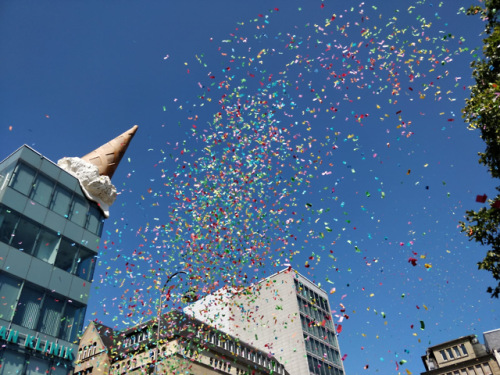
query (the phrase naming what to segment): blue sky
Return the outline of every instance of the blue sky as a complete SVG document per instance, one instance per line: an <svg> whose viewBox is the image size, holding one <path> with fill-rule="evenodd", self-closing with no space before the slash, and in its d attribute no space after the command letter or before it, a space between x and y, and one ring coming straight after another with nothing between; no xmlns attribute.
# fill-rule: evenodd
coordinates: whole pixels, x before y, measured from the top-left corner
<svg viewBox="0 0 500 375"><path fill-rule="evenodd" d="M189 264L196 279L189 281L201 291L230 278L240 280L243 273L260 278L290 265L331 291L330 302L337 315L343 303L350 319L343 319L339 340L347 374L414 372L424 371L420 359L427 346L457 337L498 328L498 301L492 301L485 289L494 283L489 273L477 271L476 262L483 258L486 249L468 242L457 227L466 209L479 209L475 195L494 195L495 183L477 162L477 152L485 149L477 133L468 131L459 114L472 83L470 65L481 42L482 21L467 17L458 9L471 5L466 1L339 1L265 1L169 2L68 2L4 1L0 7L0 113L0 159L25 143L55 161L65 156L83 156L136 124L140 127L112 181L121 192L107 219L88 317L121 328L148 314L138 301L156 300L150 274L162 275ZM173 215L193 232L208 230L173 199L177 190L192 198L208 188L185 185L196 176L200 182L210 174L209 169L193 167L205 163L218 173L230 164L220 162L229 148L243 160L248 157L240 140L230 135L221 145L219 132L233 134L229 110L236 109L239 100L246 127L240 131L248 137L277 126L277 144L290 146L271 156L271 145L262 146L253 165L263 179L250 183L259 210L244 224L233 221L228 231L255 233L272 242L270 251L256 250L215 255L207 250L205 267L212 261L218 268L207 271L186 246L190 230L180 233L181 241L159 250L150 244L158 236L154 226L168 225ZM221 177L213 181L224 198L239 193ZM274 104L271 122L255 114L257 110L267 111ZM185 165L193 176L172 177ZM280 224L270 229L269 217L275 215ZM289 218L305 220L299 224L285 224ZM265 155L275 157L269 170ZM346 74L344 83L331 74ZM273 203L283 211L272 215ZM416 267L407 262L410 257L418 259ZM396 361L407 360L396 372ZM130 310L130 297L138 306ZM228 216L238 213L226 207ZM213 155L218 163L209 165ZM271 193L280 192L280 200Z"/></svg>

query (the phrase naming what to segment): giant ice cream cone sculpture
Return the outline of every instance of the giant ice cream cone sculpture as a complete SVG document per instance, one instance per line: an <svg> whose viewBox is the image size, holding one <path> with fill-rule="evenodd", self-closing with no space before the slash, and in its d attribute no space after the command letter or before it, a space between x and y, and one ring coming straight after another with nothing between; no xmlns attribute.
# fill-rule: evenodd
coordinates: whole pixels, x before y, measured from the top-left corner
<svg viewBox="0 0 500 375"><path fill-rule="evenodd" d="M95 165L98 169L100 175L105 175L111 178L116 170L128 147L138 128L135 124L132 128L97 149L82 157L81 159Z"/></svg>

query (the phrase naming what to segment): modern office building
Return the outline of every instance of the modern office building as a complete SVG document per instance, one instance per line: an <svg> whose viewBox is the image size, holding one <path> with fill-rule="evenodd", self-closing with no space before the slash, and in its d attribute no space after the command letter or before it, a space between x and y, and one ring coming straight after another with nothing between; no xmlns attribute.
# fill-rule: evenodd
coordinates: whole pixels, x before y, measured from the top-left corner
<svg viewBox="0 0 500 375"><path fill-rule="evenodd" d="M85 331L80 342L75 370L75 375L96 374L102 375L143 374L182 374L205 375L218 374L251 375L270 374L289 375L282 364L275 358L244 342L175 310L162 316L160 329L158 333L157 318L116 333L111 327L91 322Z"/></svg>
<svg viewBox="0 0 500 375"><path fill-rule="evenodd" d="M302 275L291 269L286 269L258 282L250 287L238 289L222 289L196 302L184 309L185 313L234 336L276 357L292 375L316 374L321 375L344 375L344 369L333 321L327 293Z"/></svg>
<svg viewBox="0 0 500 375"><path fill-rule="evenodd" d="M475 334L451 340L428 348L425 355L421 357L426 370L420 374L425 375L500 375L500 356L497 354L500 349L500 329L482 333L486 344L481 344Z"/></svg>
<svg viewBox="0 0 500 375"><path fill-rule="evenodd" d="M74 159L86 166L88 180L84 181L74 168L66 170L25 144L0 163L0 345L0 375L9 374L67 374L72 372L75 355L78 349L78 335L82 328L87 304L89 298L104 219L108 214L108 209L114 198L110 194L95 197L92 188L98 186L112 192L109 176L99 175L97 166L78 158L65 158L67 164ZM135 127L104 146L113 147L122 155L136 130ZM110 151L108 162L115 169L121 157L112 159Z"/></svg>

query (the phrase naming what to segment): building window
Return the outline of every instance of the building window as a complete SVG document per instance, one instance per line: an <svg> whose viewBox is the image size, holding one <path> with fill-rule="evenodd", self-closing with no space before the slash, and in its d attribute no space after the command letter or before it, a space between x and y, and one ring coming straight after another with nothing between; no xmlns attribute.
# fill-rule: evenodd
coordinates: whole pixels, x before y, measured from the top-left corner
<svg viewBox="0 0 500 375"><path fill-rule="evenodd" d="M65 307L60 324L61 326L59 332L59 338L66 341L72 342L77 339L77 335L82 328L83 322L84 324L85 307L74 302L70 303L68 300Z"/></svg>
<svg viewBox="0 0 500 375"><path fill-rule="evenodd" d="M9 210L5 207L0 207L0 241L7 244L10 244L11 240L14 238L13 235L16 225L19 220L19 215L13 211Z"/></svg>
<svg viewBox="0 0 500 375"><path fill-rule="evenodd" d="M83 279L88 281L92 280L93 273L94 269L94 258L95 254L89 250L83 247L80 247L78 257L77 265L75 274L79 277Z"/></svg>
<svg viewBox="0 0 500 375"><path fill-rule="evenodd" d="M3 357L1 361L1 374L22 374L23 372L24 363L26 362L25 355L20 353L9 350L3 350Z"/></svg>
<svg viewBox="0 0 500 375"><path fill-rule="evenodd" d="M483 367L484 375L492 375L492 372L490 367L488 363L483 363Z"/></svg>
<svg viewBox="0 0 500 375"><path fill-rule="evenodd" d="M444 350L440 350L440 354L441 354L443 360L446 361L448 360L448 358L445 351Z"/></svg>
<svg viewBox="0 0 500 375"><path fill-rule="evenodd" d="M50 264L54 264L56 258L57 250L57 246L59 243L60 239L57 235L43 229L39 234L37 242L35 248L34 254L37 258L46 262Z"/></svg>
<svg viewBox="0 0 500 375"><path fill-rule="evenodd" d="M102 212L96 205L92 204L91 204L89 208L88 216L87 227L86 229L93 233L97 234L99 237L101 234L101 229L103 217Z"/></svg>
<svg viewBox="0 0 500 375"><path fill-rule="evenodd" d="M19 292L21 287L21 282L9 276L4 273L0 274L0 318L9 321L11 320L17 304L17 300L19 296Z"/></svg>
<svg viewBox="0 0 500 375"><path fill-rule="evenodd" d="M69 371L67 368L65 368L64 364L61 363L60 362L58 367L56 363L51 366L52 370L50 374L53 375L68 375Z"/></svg>
<svg viewBox="0 0 500 375"><path fill-rule="evenodd" d="M36 170L22 163L19 163L16 168L14 172L14 176L11 182L10 186L22 194L28 196L31 189L36 172Z"/></svg>
<svg viewBox="0 0 500 375"><path fill-rule="evenodd" d="M0 191L1 191L7 186L10 181L13 171L16 165L15 163L12 163L6 167L0 167Z"/></svg>
<svg viewBox="0 0 500 375"><path fill-rule="evenodd" d="M454 356L451 348L447 348L446 350L447 354L450 359L454 359Z"/></svg>
<svg viewBox="0 0 500 375"><path fill-rule="evenodd" d="M58 214L67 218L68 216L69 207L71 202L72 192L65 188L61 185L57 185L55 189L51 204L50 209Z"/></svg>
<svg viewBox="0 0 500 375"><path fill-rule="evenodd" d="M475 366L476 375L485 375L483 371L482 367L480 364Z"/></svg>
<svg viewBox="0 0 500 375"><path fill-rule="evenodd" d="M29 363L27 360L27 366L26 375L43 375L48 373L49 367L49 362L44 360L39 359L32 356L31 358L30 356Z"/></svg>
<svg viewBox="0 0 500 375"><path fill-rule="evenodd" d="M63 237L59 243L59 245L54 265L59 268L67 272L72 273L73 271L73 266L75 258L77 253L78 247L75 243L72 243L64 238Z"/></svg>
<svg viewBox="0 0 500 375"><path fill-rule="evenodd" d="M452 348L455 354L455 355L457 358L461 356L461 354L459 350L458 346L455 346Z"/></svg>
<svg viewBox="0 0 500 375"><path fill-rule="evenodd" d="M41 303L42 303L43 293L36 290L28 287L25 285L22 291L17 308L14 316L13 323L17 324L29 329L35 329L38 319Z"/></svg>
<svg viewBox="0 0 500 375"><path fill-rule="evenodd" d="M464 344L461 344L460 347L462 351L463 355L468 355L468 353Z"/></svg>
<svg viewBox="0 0 500 375"><path fill-rule="evenodd" d="M23 218L20 218L19 222L15 231L15 237L12 239L11 246L23 251L31 256L33 253L34 246L40 230L38 226L30 221Z"/></svg>
<svg viewBox="0 0 500 375"><path fill-rule="evenodd" d="M64 305L64 301L49 295L46 295L43 304L37 330L42 333L52 336L57 337L58 331L60 326L61 318L62 313Z"/></svg>
<svg viewBox="0 0 500 375"><path fill-rule="evenodd" d="M461 369L460 371L460 375L468 375L467 369Z"/></svg>
<svg viewBox="0 0 500 375"><path fill-rule="evenodd" d="M75 194L73 198L72 207L71 209L70 220L81 227L85 227L87 216L87 212L88 206L87 202L84 198L79 196Z"/></svg>
<svg viewBox="0 0 500 375"><path fill-rule="evenodd" d="M51 201L51 198L55 183L50 179L40 174L38 174L35 180L32 191L31 190L30 198L36 202L46 207L48 207Z"/></svg>

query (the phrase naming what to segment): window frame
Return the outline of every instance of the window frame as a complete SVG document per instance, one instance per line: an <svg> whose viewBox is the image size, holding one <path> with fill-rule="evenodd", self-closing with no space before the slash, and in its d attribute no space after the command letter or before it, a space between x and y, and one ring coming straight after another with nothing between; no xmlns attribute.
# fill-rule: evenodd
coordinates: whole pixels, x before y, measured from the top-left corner
<svg viewBox="0 0 500 375"><path fill-rule="evenodd" d="M33 183L37 175L38 170L32 166L20 159L17 162L12 175L15 178L10 178L10 180L8 186L10 187L19 193L29 198L32 190L33 188ZM17 189L13 186L17 181L19 168L21 168L22 164L25 168L26 167L35 171L33 178L31 182L30 187L27 193L28 194L25 194Z"/></svg>
<svg viewBox="0 0 500 375"><path fill-rule="evenodd" d="M33 256L34 250L38 242L41 230L41 224L36 222L24 215L16 211L19 217L14 229L13 232L12 238L9 245L10 246L22 251L26 254ZM35 239L32 246L28 252L23 246L18 247L19 243L15 244L14 241L16 236L22 220L23 220L27 223L32 225L38 228Z"/></svg>
<svg viewBox="0 0 500 375"><path fill-rule="evenodd" d="M446 350L448 355L450 358L450 360L454 360L455 358L451 347L449 347L444 350Z"/></svg>
<svg viewBox="0 0 500 375"><path fill-rule="evenodd" d="M75 192L71 190L62 184L61 184L57 182L54 188L52 195L50 204L48 207L51 211L58 215L63 217L68 220L69 220L69 215L75 193ZM55 201L56 197L56 191L59 186L63 190L67 190L65 191L69 192L69 196L70 196L68 205L66 209L66 214L62 215L54 210Z"/></svg>
<svg viewBox="0 0 500 375"><path fill-rule="evenodd" d="M31 200L47 208L49 208L50 207L52 203L52 199L57 183L55 180L37 170L37 172L33 180L33 183L28 196L27 197ZM46 205L42 202L40 202L33 197L33 194L36 193L37 189L38 189L38 185L36 185L36 184L39 177L40 176L53 183L52 188L49 195L48 200Z"/></svg>

